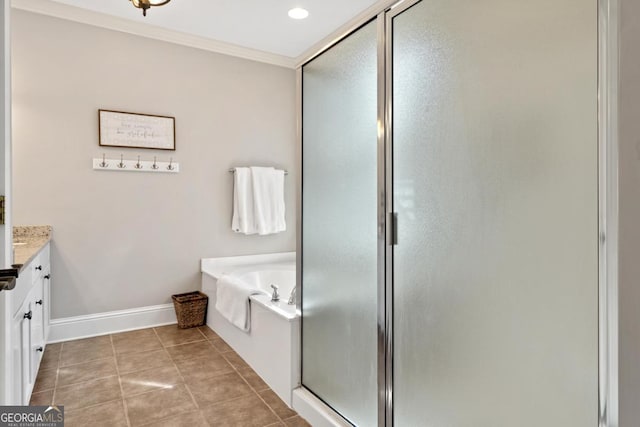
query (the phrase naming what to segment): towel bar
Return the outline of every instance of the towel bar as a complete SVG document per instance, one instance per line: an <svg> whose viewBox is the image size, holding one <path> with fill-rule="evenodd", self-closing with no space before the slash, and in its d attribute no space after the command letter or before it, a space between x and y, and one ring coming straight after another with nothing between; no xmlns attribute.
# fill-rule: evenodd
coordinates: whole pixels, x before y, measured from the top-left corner
<svg viewBox="0 0 640 427"><path fill-rule="evenodd" d="M235 170L235 168L232 168L230 169L229 170L230 173L235 173L236 168ZM288 171L286 170L284 170L284 174L287 175L288 175Z"/></svg>

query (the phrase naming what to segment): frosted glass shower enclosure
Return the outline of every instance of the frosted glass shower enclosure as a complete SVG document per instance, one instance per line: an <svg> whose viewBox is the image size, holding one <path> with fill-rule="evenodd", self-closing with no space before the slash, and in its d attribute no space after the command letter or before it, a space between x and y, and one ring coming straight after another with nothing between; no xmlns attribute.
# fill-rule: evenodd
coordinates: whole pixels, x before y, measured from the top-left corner
<svg viewBox="0 0 640 427"><path fill-rule="evenodd" d="M300 277L302 325L302 385L350 423L358 426L495 427L597 427L599 422L599 315L598 2L594 0L408 0L391 7L306 62L300 69L302 95L301 158Z"/></svg>
<svg viewBox="0 0 640 427"><path fill-rule="evenodd" d="M303 314L302 353L302 381L311 391L356 425L375 425L377 398L377 239L376 229L377 219L377 111L376 78L377 62L376 21L366 25L341 42L306 65L304 71L303 185L302 210L305 218L302 222L303 280L302 310Z"/></svg>

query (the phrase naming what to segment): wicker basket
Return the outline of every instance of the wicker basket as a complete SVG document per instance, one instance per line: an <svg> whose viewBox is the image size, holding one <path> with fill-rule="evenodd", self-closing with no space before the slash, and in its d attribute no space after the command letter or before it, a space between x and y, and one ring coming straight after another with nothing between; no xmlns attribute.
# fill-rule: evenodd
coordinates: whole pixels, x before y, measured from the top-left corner
<svg viewBox="0 0 640 427"><path fill-rule="evenodd" d="M198 291L195 291L171 296L173 301L179 328L183 329L201 326L205 324L208 300L208 296Z"/></svg>

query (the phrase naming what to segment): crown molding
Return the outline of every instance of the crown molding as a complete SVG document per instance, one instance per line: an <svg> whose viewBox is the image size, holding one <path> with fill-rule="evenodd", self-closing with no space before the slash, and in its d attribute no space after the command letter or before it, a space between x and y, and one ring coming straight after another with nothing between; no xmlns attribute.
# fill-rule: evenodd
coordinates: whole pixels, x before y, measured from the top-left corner
<svg viewBox="0 0 640 427"><path fill-rule="evenodd" d="M122 18L48 0L12 0L11 5L15 9L31 12L94 26L153 39L203 50L288 68L295 68L296 62L295 58L275 54L210 39Z"/></svg>

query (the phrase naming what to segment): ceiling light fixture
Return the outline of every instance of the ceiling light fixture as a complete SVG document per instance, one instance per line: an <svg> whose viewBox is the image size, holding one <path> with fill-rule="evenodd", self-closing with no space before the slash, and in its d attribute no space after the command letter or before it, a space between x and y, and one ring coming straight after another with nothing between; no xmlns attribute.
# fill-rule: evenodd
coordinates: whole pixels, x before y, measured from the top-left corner
<svg viewBox="0 0 640 427"><path fill-rule="evenodd" d="M309 14L309 13L306 9L300 8L294 8L288 11L288 16L293 19L298 19L298 20L307 18Z"/></svg>
<svg viewBox="0 0 640 427"><path fill-rule="evenodd" d="M172 0L162 0L158 1L148 0L129 0L132 2L133 6L137 8L142 9L143 15L144 16L146 16L146 11L152 7L162 6L170 2Z"/></svg>

